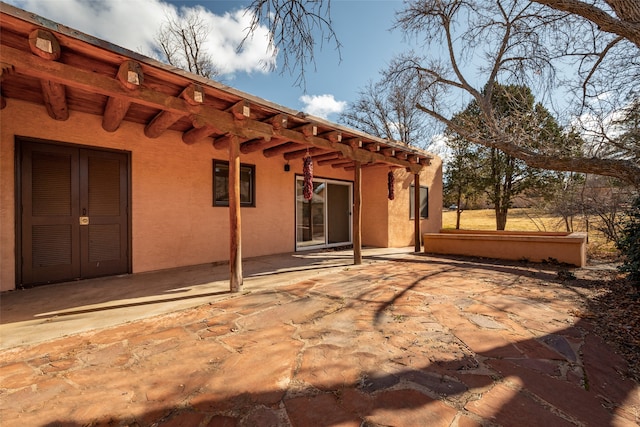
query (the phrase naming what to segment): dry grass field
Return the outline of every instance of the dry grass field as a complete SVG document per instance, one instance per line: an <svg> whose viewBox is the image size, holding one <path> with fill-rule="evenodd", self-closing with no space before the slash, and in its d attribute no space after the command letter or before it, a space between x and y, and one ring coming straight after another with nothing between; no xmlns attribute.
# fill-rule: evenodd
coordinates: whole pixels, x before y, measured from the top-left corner
<svg viewBox="0 0 640 427"><path fill-rule="evenodd" d="M546 214L532 208L515 208L509 210L506 227L507 231L566 231L564 221L559 217ZM483 230L496 230L495 212L489 208L480 210L464 210L461 215L460 229ZM599 258L609 259L617 255L614 243L606 241L604 235L595 229L594 224L597 224L597 218L593 217L589 228L588 241L588 255L590 259ZM456 211L443 210L443 229L455 229L456 219ZM574 231L585 231L586 227L584 219L576 216L573 223Z"/></svg>

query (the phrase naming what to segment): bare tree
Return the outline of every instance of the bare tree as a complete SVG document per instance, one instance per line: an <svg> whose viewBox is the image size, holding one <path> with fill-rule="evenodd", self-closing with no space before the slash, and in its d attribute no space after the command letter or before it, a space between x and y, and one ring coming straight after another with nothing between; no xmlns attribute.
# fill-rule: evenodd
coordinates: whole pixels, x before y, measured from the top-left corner
<svg viewBox="0 0 640 427"><path fill-rule="evenodd" d="M607 135L607 118L626 105L621 100L633 105L640 95L636 86L640 76L640 14L637 0L415 0L405 3L405 9L397 15L397 27L424 41L425 52L440 52L443 46L444 55L433 57L408 54L395 60L396 76L411 75L425 90L419 109L440 123L446 125L470 141L498 149L535 167L611 176L640 188L640 165L624 146L613 155L600 144L593 143L592 150L581 155L535 144L536 135L528 139L513 135L496 116L489 101L495 84L520 84L551 95L559 85L574 91L576 112L602 119L601 142ZM258 20L267 16L269 11L276 11L270 25L275 44L293 54L299 67L312 56L314 31L319 26L328 31L329 39L335 39L328 13L331 0L255 0L251 6ZM451 122L451 117L461 101L475 100L480 107L491 138L481 138L473 128ZM563 69L569 69L573 74L564 74ZM476 67L469 71L469 63Z"/></svg>
<svg viewBox="0 0 640 427"><path fill-rule="evenodd" d="M416 86L413 80L400 78L396 79L388 79L384 76L391 71L382 72L383 78L378 82L374 83L370 81L364 88L360 90L358 99L349 105L345 112L340 116L340 121L350 126L379 137L399 141L405 144L422 148L426 148L429 142L427 125L423 114L415 108L423 93L422 88Z"/></svg>
<svg viewBox="0 0 640 427"><path fill-rule="evenodd" d="M339 55L341 45L335 32L332 27L330 10L331 0L253 0L247 9L252 15L251 25L245 40L261 25L266 25L269 30L269 46L275 46L274 55L280 55L283 62L281 71L293 73L298 70L296 84L304 86L306 66L310 64L315 67L315 53L316 43L321 49L325 42L333 44Z"/></svg>
<svg viewBox="0 0 640 427"><path fill-rule="evenodd" d="M210 31L206 23L200 15L197 10L189 10L184 16L170 16L167 12L165 21L161 26L156 35L155 39L166 61L171 65L208 78L212 78L219 74L214 65L211 57L204 47Z"/></svg>
<svg viewBox="0 0 640 427"><path fill-rule="evenodd" d="M398 73L411 73L431 94L429 102L416 105L419 109L470 141L500 150L527 163L531 167L596 174L614 177L640 187L640 166L627 152L609 156L605 150L594 150L588 155L577 155L571 150L564 152L555 145L549 146L538 144L545 139L523 127L518 128L514 123L526 123L526 117L513 117L506 124L490 102L495 87L500 83L528 84L538 88L558 81L558 64L553 59L567 59L558 50L558 45L551 40L557 36L568 15L530 1L459 1L425 0L414 2L398 15L398 26L409 33L421 36L427 45L444 44L446 51L444 57L430 59L407 54L396 59L395 66ZM489 131L488 135L479 133L475 125L452 121L447 109L450 98L444 96L449 92L473 99L479 106L484 125ZM484 59L472 73L465 72L463 64ZM479 72L484 79L482 88L475 84ZM632 43L625 43L637 55L639 51ZM583 55L582 60L587 61L591 56Z"/></svg>

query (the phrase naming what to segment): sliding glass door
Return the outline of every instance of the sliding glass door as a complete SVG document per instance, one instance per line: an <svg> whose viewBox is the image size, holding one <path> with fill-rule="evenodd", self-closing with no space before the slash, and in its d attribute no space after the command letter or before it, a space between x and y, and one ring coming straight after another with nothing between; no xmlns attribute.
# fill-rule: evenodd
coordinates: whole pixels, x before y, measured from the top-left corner
<svg viewBox="0 0 640 427"><path fill-rule="evenodd" d="M313 179L313 196L310 201L303 198L303 177L297 177L296 182L296 250L346 245L351 243L351 223L352 183L319 179Z"/></svg>

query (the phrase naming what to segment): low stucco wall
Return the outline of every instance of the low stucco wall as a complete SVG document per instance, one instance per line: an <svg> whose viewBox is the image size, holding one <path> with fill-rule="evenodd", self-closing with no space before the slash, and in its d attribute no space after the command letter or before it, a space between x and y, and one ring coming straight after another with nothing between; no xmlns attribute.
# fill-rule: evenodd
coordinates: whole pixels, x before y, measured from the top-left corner
<svg viewBox="0 0 640 427"><path fill-rule="evenodd" d="M440 233L427 233L423 235L425 253L472 256L510 260L525 260L533 262L553 261L582 267L586 265L586 233L525 232L491 231L456 230L441 230Z"/></svg>

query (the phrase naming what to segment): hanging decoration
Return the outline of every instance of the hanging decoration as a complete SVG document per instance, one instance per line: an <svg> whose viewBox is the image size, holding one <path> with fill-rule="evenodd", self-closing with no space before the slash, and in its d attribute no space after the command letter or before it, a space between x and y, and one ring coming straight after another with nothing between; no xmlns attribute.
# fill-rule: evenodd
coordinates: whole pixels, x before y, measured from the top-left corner
<svg viewBox="0 0 640 427"><path fill-rule="evenodd" d="M388 171L388 199L393 201L395 197L394 188L395 179L394 175L393 170Z"/></svg>
<svg viewBox="0 0 640 427"><path fill-rule="evenodd" d="M303 195L305 200L311 200L313 195L313 164L311 156L307 155L304 159L303 170L304 177L303 184Z"/></svg>

